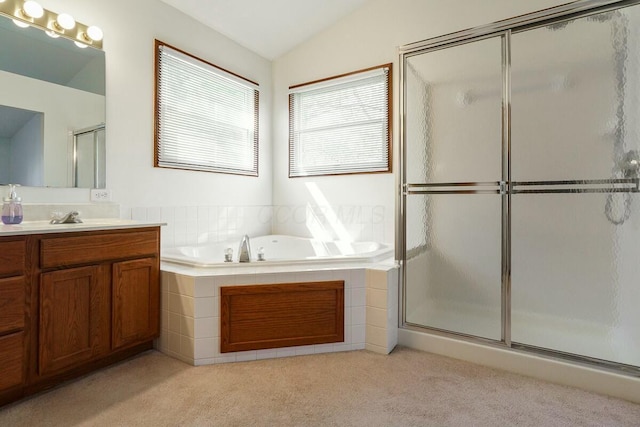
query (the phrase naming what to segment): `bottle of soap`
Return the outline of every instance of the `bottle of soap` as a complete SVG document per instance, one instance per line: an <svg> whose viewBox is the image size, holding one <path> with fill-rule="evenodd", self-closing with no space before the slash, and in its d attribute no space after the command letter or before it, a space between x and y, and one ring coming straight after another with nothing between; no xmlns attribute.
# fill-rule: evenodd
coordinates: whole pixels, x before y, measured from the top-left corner
<svg viewBox="0 0 640 427"><path fill-rule="evenodd" d="M10 183L8 197L3 198L3 202L1 219L4 224L20 224L23 219L23 210L21 202L21 198L16 195L15 185L11 184Z"/></svg>

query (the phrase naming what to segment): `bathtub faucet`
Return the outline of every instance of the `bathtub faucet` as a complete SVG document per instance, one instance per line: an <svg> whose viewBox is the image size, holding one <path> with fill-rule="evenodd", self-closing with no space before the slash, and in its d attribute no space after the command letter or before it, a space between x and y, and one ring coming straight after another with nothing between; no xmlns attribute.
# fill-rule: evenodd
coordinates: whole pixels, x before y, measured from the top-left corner
<svg viewBox="0 0 640 427"><path fill-rule="evenodd" d="M250 262L251 260L251 255L249 237L248 235L244 235L241 241L239 249L239 254L238 261L241 262Z"/></svg>

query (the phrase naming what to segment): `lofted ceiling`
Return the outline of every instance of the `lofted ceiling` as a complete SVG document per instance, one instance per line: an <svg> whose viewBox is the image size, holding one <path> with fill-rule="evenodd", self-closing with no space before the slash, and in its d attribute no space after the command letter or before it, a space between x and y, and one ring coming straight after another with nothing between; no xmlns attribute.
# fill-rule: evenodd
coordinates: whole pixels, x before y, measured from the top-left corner
<svg viewBox="0 0 640 427"><path fill-rule="evenodd" d="M275 59L329 26L370 0L160 0L188 15L230 38L245 47L270 60Z"/></svg>

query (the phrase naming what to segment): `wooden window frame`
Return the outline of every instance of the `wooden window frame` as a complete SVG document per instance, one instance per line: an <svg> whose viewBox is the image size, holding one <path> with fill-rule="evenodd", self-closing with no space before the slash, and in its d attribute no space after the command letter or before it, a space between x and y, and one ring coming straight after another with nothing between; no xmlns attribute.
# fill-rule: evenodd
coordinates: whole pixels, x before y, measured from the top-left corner
<svg viewBox="0 0 640 427"><path fill-rule="evenodd" d="M159 40L155 38L154 47L154 65L155 69L154 90L154 167L183 170L190 170L194 171L258 177L259 171L259 84L240 75L230 71L180 49ZM160 48L164 46L218 71L222 74L227 74L247 83L255 87L253 113L254 111L254 133L253 140L254 152L253 156L254 168L250 171L237 169L186 164L182 165L165 165L161 164L159 144L160 144L160 76Z"/></svg>
<svg viewBox="0 0 640 427"><path fill-rule="evenodd" d="M288 152L289 158L288 162L289 168L289 178L301 178L325 176L356 175L367 174L392 173L393 154L392 145L392 135L393 123L392 119L393 111L393 90L392 86L393 78L393 63L387 63L380 65L366 68L304 83L293 85L289 87L290 92L289 97L289 148ZM296 89L328 82L332 80L340 80L359 74L384 68L388 69L386 82L387 88L387 165L385 170L369 171L358 171L329 173L313 173L301 175L293 175L291 165L292 151L294 148L294 137L293 126L294 120L293 113L293 96ZM342 83L339 81L336 84Z"/></svg>

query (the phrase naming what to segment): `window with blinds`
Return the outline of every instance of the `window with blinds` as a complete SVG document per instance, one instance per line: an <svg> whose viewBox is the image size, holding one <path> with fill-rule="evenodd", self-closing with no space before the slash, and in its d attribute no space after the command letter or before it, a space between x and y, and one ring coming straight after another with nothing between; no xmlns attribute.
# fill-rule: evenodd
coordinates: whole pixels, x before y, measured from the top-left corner
<svg viewBox="0 0 640 427"><path fill-rule="evenodd" d="M259 95L257 84L156 40L155 158L155 167L162 167L245 175L258 176L258 117Z"/></svg>
<svg viewBox="0 0 640 427"><path fill-rule="evenodd" d="M289 102L289 177L385 172L391 172L391 64L376 67L318 81L290 87Z"/></svg>

